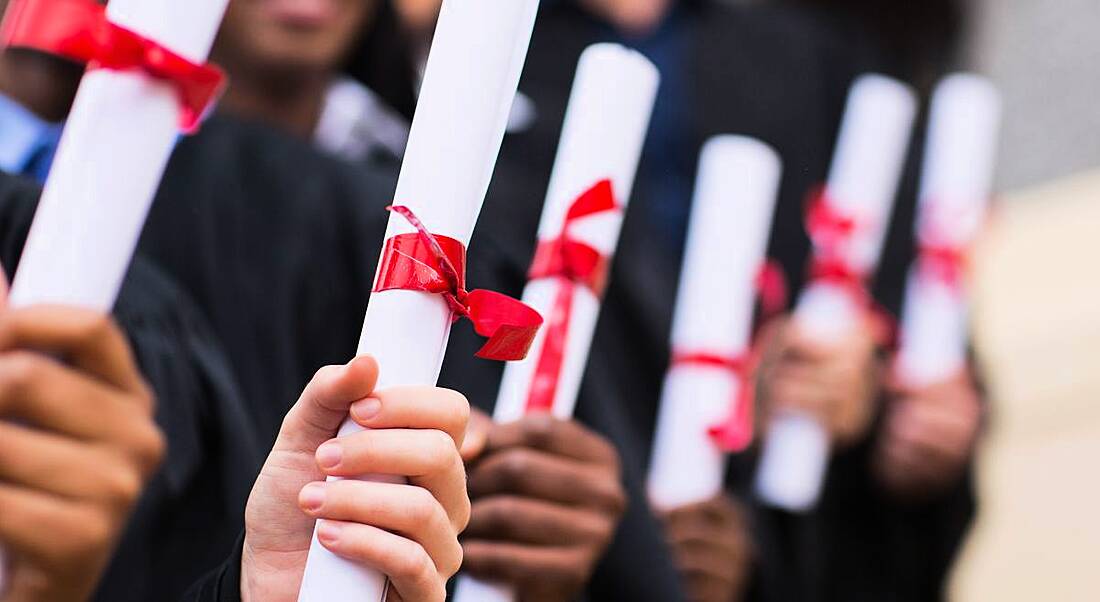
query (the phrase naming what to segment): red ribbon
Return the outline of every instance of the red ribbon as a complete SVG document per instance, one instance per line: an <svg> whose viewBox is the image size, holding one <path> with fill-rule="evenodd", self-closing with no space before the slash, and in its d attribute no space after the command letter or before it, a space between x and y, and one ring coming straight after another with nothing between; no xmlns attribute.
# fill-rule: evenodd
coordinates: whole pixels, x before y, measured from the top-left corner
<svg viewBox="0 0 1100 602"><path fill-rule="evenodd" d="M543 320L538 312L517 300L502 294L485 290L467 291L465 287L466 248L461 242L452 238L431 234L411 210L402 206L392 206L387 209L402 216L416 229L417 233L397 235L386 241L374 289L375 293L393 290L417 291L441 295L453 312L455 321L465 317L472 322L477 333L489 339L477 354L480 358L503 361L516 361L525 358Z"/></svg>
<svg viewBox="0 0 1100 602"><path fill-rule="evenodd" d="M551 412L562 368L576 285L586 286L599 297L606 287L609 260L596 249L572 236L571 229L577 220L599 214L619 210L611 181L605 178L575 199L567 211L560 237L539 243L529 274L530 279L555 278L560 283L551 311L545 338L535 369L526 405L526 412Z"/></svg>
<svg viewBox="0 0 1100 602"><path fill-rule="evenodd" d="M708 434L719 449L728 453L736 453L744 450L751 444L753 437L753 407L755 400L755 389L752 376L756 361L750 354L730 356L708 353L684 353L678 352L673 355L672 366L692 366L716 368L729 372L738 382L737 391L731 403L731 412L728 418L708 429Z"/></svg>
<svg viewBox="0 0 1100 602"><path fill-rule="evenodd" d="M755 352L734 356L725 356L713 353L673 351L672 366L688 365L721 368L731 373L739 382L738 392L731 401L729 415L722 421L709 428L708 433L715 445L721 450L728 453L736 453L744 450L751 444L754 434L753 420L755 397L755 387L752 378L757 359ZM755 288L760 298L763 319L767 320L785 310L789 300L787 280L781 266L772 259L763 263L755 280Z"/></svg>
<svg viewBox="0 0 1100 602"><path fill-rule="evenodd" d="M806 228L814 247L813 255L809 269L809 276L812 281L827 283L845 290L858 306L863 308L873 318L876 338L882 345L893 345L896 338L896 322L890 314L876 303L867 286L867 275L865 271L854 266L848 261L846 254L854 236L864 226L854 217L841 212L825 187L821 187L812 194L807 207Z"/></svg>
<svg viewBox="0 0 1100 602"><path fill-rule="evenodd" d="M196 64L153 41L109 21L104 7L91 0L13 0L0 29L0 46L29 48L88 64L88 69L107 69L117 71L141 71L154 78L169 82L175 89L181 103L181 127L187 132L194 132L203 114L222 91L225 81L224 73L215 66Z"/></svg>

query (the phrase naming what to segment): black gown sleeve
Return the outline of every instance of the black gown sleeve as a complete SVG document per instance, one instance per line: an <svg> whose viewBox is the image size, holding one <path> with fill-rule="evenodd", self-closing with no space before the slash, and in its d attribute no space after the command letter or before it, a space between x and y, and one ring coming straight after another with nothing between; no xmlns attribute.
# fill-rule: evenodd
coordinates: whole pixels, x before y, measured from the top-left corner
<svg viewBox="0 0 1100 602"><path fill-rule="evenodd" d="M216 568L199 579L184 595L179 601L183 602L240 602L241 563L243 548L243 534L234 549L232 555Z"/></svg>
<svg viewBox="0 0 1100 602"><path fill-rule="evenodd" d="M166 437L167 451L162 466L147 485L132 514L94 599L113 602L176 599L191 583L230 553L242 527L243 508L259 463L255 437L230 368L202 313L179 287L151 262L138 256L128 271L112 316L128 338L136 360L157 401L155 418ZM0 173L0 259L8 270L15 270L37 204L38 186Z"/></svg>

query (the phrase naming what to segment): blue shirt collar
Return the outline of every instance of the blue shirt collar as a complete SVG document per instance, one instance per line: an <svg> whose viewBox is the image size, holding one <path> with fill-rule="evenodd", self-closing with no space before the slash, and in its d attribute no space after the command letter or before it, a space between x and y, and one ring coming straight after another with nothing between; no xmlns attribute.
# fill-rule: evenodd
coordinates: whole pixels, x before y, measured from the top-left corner
<svg viewBox="0 0 1100 602"><path fill-rule="evenodd" d="M13 100L0 93L0 170L18 174L27 172L30 162L46 148L52 154L59 142L63 126L57 123L50 123L40 118ZM44 174L35 173L30 175L44 177Z"/></svg>

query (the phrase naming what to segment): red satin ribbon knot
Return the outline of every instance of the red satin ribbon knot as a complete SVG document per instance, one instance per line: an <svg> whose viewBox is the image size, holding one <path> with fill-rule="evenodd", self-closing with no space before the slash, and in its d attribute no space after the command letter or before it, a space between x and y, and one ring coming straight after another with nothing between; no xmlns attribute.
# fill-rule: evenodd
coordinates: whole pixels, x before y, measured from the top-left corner
<svg viewBox="0 0 1100 602"><path fill-rule="evenodd" d="M897 331L896 321L890 313L876 303L867 286L867 273L853 265L846 259L846 252L852 243L852 239L864 225L856 218L842 213L830 197L825 187L821 187L812 194L807 207L806 228L814 247L808 275L812 281L827 283L839 287L852 297L857 306L862 307L871 316L876 338L882 345L893 346L896 341Z"/></svg>
<svg viewBox="0 0 1100 602"><path fill-rule="evenodd" d="M154 78L169 82L175 89L181 104L181 128L187 132L194 132L203 114L221 92L225 83L224 73L215 66L195 63L175 53L156 42L109 21L104 7L91 0L12 0L0 30L0 46L33 49L87 64L89 69L107 69L117 71L141 71Z"/></svg>
<svg viewBox="0 0 1100 602"><path fill-rule="evenodd" d="M573 237L572 228L578 220L600 214L619 210L611 181L604 179L584 192L568 208L560 234L557 238L541 242L538 246L529 274L530 279L556 278L560 283L551 311L543 344L536 365L526 405L526 412L548 412L552 411L562 368L576 285L585 286L598 296L602 295L607 282L608 258L592 246Z"/></svg>
<svg viewBox="0 0 1100 602"><path fill-rule="evenodd" d="M854 236L858 233L862 225L855 217L842 213L829 195L825 187L820 187L812 196L807 207L806 222L806 229L814 248L809 270L809 276L812 281L825 282L844 289L862 306L869 307L873 305L873 300L866 288L867 274L850 263L845 256Z"/></svg>
<svg viewBox="0 0 1100 602"><path fill-rule="evenodd" d="M752 377L756 362L750 354L731 356L709 353L697 353L675 352L672 359L672 366L686 366L709 367L723 370L731 374L737 381L737 391L731 403L730 416L726 419L708 429L708 434L719 449L728 453L736 453L744 450L751 444L753 437L753 420L755 397L755 389Z"/></svg>
<svg viewBox="0 0 1100 602"><path fill-rule="evenodd" d="M919 277L938 281L955 291L961 292L967 265L966 251L957 245L942 244L938 245L934 244L921 243L918 250L918 263Z"/></svg>
<svg viewBox="0 0 1100 602"><path fill-rule="evenodd" d="M437 294L443 297L454 314L454 322L465 317L472 322L477 333L489 339L477 354L481 358L502 361L516 361L525 358L543 320L538 312L517 300L502 294L485 290L467 291L465 287L466 248L459 240L431 233L408 207L394 206L387 209L404 217L416 229L417 233L397 235L386 241L373 292L404 290Z"/></svg>

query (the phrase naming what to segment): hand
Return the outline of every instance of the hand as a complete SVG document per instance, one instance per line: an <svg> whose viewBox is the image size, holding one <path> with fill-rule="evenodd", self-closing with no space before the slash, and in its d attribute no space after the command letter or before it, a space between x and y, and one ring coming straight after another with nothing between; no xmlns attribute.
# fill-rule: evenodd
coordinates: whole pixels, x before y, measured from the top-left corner
<svg viewBox="0 0 1100 602"><path fill-rule="evenodd" d="M972 456L982 423L983 405L969 372L963 373L945 382L918 390L908 390L896 384L890 385L890 398L875 455L875 471L881 483L893 493L910 496L940 492L955 483L964 474Z"/></svg>
<svg viewBox="0 0 1100 602"><path fill-rule="evenodd" d="M153 420L153 396L139 374L126 339L106 316L85 310L45 306L0 312L0 542L10 556L9 591L0 598L8 602L71 602L90 598L108 562L134 503L162 457L165 443Z"/></svg>
<svg viewBox="0 0 1100 602"><path fill-rule="evenodd" d="M800 412L814 415L827 430L834 445L841 448L850 446L866 436L872 420L874 403L879 387L880 366L876 356L875 329L870 320L863 326L854 330L841 340L831 344L822 344L806 336L792 319L771 326L758 376L758 401L761 405L765 428L772 418L787 412Z"/></svg>
<svg viewBox="0 0 1100 602"><path fill-rule="evenodd" d="M573 421L562 421L540 414L514 423L499 425L480 418L473 422L488 429L486 434L469 436L484 441L482 449L463 450L470 463L469 493L474 500L472 516L465 542L465 571L484 579L516 585L522 602L555 602L571 600L582 590L614 534L626 504L617 452L609 442Z"/></svg>
<svg viewBox="0 0 1100 602"><path fill-rule="evenodd" d="M469 520L470 505L466 492L464 467L458 452L466 429L470 406L460 394L436 388L408 387L374 391L379 367L371 357L361 357L345 366L330 366L319 371L285 419L280 433L247 503L241 586L242 602L296 602L315 524L320 543L337 555L380 571L392 579L389 601L444 602L446 583L461 565L462 551L456 537ZM354 477L370 474L407 478L408 483L345 480L325 482L327 476ZM349 412L355 422L370 430L332 439Z"/></svg>
<svg viewBox="0 0 1100 602"><path fill-rule="evenodd" d="M677 566L691 602L733 602L741 599L748 584L752 559L751 541L746 518L741 507L728 496L723 494L714 499L668 512L663 517L666 535L674 554Z"/></svg>

